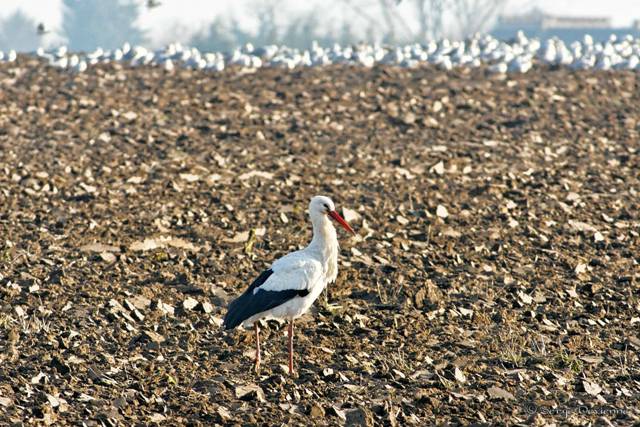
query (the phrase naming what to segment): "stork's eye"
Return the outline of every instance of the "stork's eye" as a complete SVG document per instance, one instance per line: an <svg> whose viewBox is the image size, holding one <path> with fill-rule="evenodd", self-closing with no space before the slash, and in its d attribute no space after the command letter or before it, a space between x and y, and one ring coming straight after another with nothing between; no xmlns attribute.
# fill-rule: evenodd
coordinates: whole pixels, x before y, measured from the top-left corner
<svg viewBox="0 0 640 427"><path fill-rule="evenodd" d="M328 211L330 210L328 204L324 203L323 205L326 210Z"/></svg>

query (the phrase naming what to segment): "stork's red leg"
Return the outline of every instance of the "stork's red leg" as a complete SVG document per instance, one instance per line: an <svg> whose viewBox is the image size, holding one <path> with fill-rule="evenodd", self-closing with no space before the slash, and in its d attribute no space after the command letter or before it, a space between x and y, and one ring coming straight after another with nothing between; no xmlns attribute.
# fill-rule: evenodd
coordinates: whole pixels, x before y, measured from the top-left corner
<svg viewBox="0 0 640 427"><path fill-rule="evenodd" d="M258 372L260 365L261 361L260 346L260 332L259 325L257 322L254 324L255 330L256 346L255 367L255 371Z"/></svg>
<svg viewBox="0 0 640 427"><path fill-rule="evenodd" d="M294 370L293 369L293 326L294 322L292 318L289 324L288 329L288 336L289 364L289 375L293 375Z"/></svg>

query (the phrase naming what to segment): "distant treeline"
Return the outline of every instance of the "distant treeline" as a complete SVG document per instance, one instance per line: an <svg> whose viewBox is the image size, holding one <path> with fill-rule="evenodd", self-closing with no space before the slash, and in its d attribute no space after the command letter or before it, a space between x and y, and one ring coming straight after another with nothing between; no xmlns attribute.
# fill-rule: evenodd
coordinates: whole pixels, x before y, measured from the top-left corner
<svg viewBox="0 0 640 427"><path fill-rule="evenodd" d="M108 0L63 0L64 11L62 28L59 34L53 34L50 29L43 26L19 10L0 21L0 50L34 51L40 46L48 44L46 38L55 37L74 51L90 51L100 47L104 49L113 49L121 46L125 43L148 45L148 34L137 24L141 11L141 5L130 1ZM257 46L272 44L285 44L291 47L309 47L314 40L324 45L335 43L347 44L357 42L358 38L351 32L351 26L344 21L338 31L321 32L316 9L284 25L276 25L276 9L267 7L258 7L256 11L258 23L257 31L250 32L242 28L234 17L224 18L218 17L206 28L192 36L186 43L205 51L230 51L236 47L251 43ZM184 32L183 28L176 27L167 29L178 34Z"/></svg>
<svg viewBox="0 0 640 427"><path fill-rule="evenodd" d="M337 5L332 15L327 15L310 1L308 10L294 16L287 14L283 6L285 0L255 0L248 12L256 23L254 31L246 31L233 16L218 16L210 25L186 40L180 34L193 34L178 26L166 30L176 35L176 40L196 47L204 51L229 51L236 47L250 43L256 46L279 44L300 48L308 48L314 40L325 46L337 43L342 45L363 42L402 43L424 41L455 33L462 36L489 29L504 0L379 0L373 3L362 0L332 0ZM162 7L160 2L146 2L131 0L63 0L63 27L54 31L35 21L19 10L0 21L0 50L35 51L38 47L65 44L73 51L91 51L97 48L113 49L126 43L149 45L148 33L138 25L144 7ZM407 15L414 20L407 22Z"/></svg>

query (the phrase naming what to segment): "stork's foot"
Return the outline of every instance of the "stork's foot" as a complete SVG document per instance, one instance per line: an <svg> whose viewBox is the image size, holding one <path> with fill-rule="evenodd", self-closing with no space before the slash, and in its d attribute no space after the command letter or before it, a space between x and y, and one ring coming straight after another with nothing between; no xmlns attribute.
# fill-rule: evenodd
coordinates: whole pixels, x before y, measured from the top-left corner
<svg viewBox="0 0 640 427"><path fill-rule="evenodd" d="M259 374L261 364L260 360L256 359L254 363L254 372L257 374Z"/></svg>
<svg viewBox="0 0 640 427"><path fill-rule="evenodd" d="M287 377L293 380L294 379L299 378L300 374L298 370L298 369L289 370L287 366L287 365L282 364L284 365L280 365L281 372Z"/></svg>

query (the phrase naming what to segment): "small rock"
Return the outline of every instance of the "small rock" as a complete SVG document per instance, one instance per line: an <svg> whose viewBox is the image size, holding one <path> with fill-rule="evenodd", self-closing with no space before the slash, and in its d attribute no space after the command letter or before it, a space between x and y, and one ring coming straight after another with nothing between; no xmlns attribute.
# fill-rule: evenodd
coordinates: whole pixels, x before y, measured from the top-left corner
<svg viewBox="0 0 640 427"><path fill-rule="evenodd" d="M161 343L165 341L165 338L161 335L156 332L149 330L142 332L141 339L146 340L157 343Z"/></svg>
<svg viewBox="0 0 640 427"><path fill-rule="evenodd" d="M329 407L327 411L328 414L336 416L344 421L346 421L346 416L345 411L341 410L334 405L330 407Z"/></svg>
<svg viewBox="0 0 640 427"><path fill-rule="evenodd" d="M334 372L335 371L331 368L330 368L326 367L328 368L324 368L322 373L324 377L328 377L333 376Z"/></svg>
<svg viewBox="0 0 640 427"><path fill-rule="evenodd" d="M357 407L357 408L346 411L346 419L345 426L352 426L369 427L374 425L373 414L368 410L362 407Z"/></svg>
<svg viewBox="0 0 640 427"><path fill-rule="evenodd" d="M416 120L416 116L412 112L408 112L402 116L402 122L406 125L410 125L414 124Z"/></svg>
<svg viewBox="0 0 640 427"><path fill-rule="evenodd" d="M150 422L160 423L166 420L166 417L163 415L159 413L154 413L148 417L148 418Z"/></svg>
<svg viewBox="0 0 640 427"><path fill-rule="evenodd" d="M602 363L604 359L602 357L596 356L580 356L580 359L588 363L593 364L597 364L595 365Z"/></svg>
<svg viewBox="0 0 640 427"><path fill-rule="evenodd" d="M250 232L248 231L243 231L235 234L234 237L230 238L224 238L224 241L232 243L242 243L248 241L250 236Z"/></svg>
<svg viewBox="0 0 640 427"><path fill-rule="evenodd" d="M309 414L312 418L322 418L325 416L325 412L322 406L321 406L317 403L313 403L311 406Z"/></svg>
<svg viewBox="0 0 640 427"><path fill-rule="evenodd" d="M517 294L519 298L522 302L523 303L528 305L532 303L533 302L533 298L527 294L521 291L518 291Z"/></svg>
<svg viewBox="0 0 640 427"><path fill-rule="evenodd" d="M445 171L444 164L444 163L445 162L441 161L432 166L430 170L438 175L443 175Z"/></svg>
<svg viewBox="0 0 640 427"><path fill-rule="evenodd" d="M120 252L120 248L116 246L111 245L107 245L99 243L91 243L93 244L88 244L80 247L79 250L83 252L94 252L98 253L109 252Z"/></svg>
<svg viewBox="0 0 640 427"><path fill-rule="evenodd" d="M98 136L98 140L104 143L109 143L111 140L111 135L107 132L103 132Z"/></svg>
<svg viewBox="0 0 640 427"><path fill-rule="evenodd" d="M409 222L409 220L404 217L400 215L399 215L395 217L397 218L396 219L399 224L405 226L403 225L407 225Z"/></svg>
<svg viewBox="0 0 640 427"><path fill-rule="evenodd" d="M454 377L457 381L461 383L465 383L466 381L466 377L462 371L456 366L454 369Z"/></svg>
<svg viewBox="0 0 640 427"><path fill-rule="evenodd" d="M42 424L49 426L50 425L55 425L58 420L58 415L54 412L52 408L48 407L41 407L36 413L37 418L41 419Z"/></svg>
<svg viewBox="0 0 640 427"><path fill-rule="evenodd" d="M94 193L97 191L97 187L83 183L80 183L79 186L87 193L92 194L90 193Z"/></svg>
<svg viewBox="0 0 640 427"><path fill-rule="evenodd" d="M576 275L579 275L585 273L587 270L587 265L584 263L579 263L575 268L575 270L574 271Z"/></svg>
<svg viewBox="0 0 640 427"><path fill-rule="evenodd" d="M198 182L196 181L200 180L200 176L192 174L187 173L183 173L179 175L181 179L189 183Z"/></svg>
<svg viewBox="0 0 640 427"><path fill-rule="evenodd" d="M458 311L464 316L468 317L472 317L473 315L473 311L472 309L468 309L464 307L457 307Z"/></svg>
<svg viewBox="0 0 640 427"><path fill-rule="evenodd" d="M406 375L402 372L400 370L394 369L392 371L394 374L396 378L405 379L406 377Z"/></svg>
<svg viewBox="0 0 640 427"><path fill-rule="evenodd" d="M197 307L198 310L206 314L208 314L212 312L213 310L213 306L207 301L206 301L199 303L199 305Z"/></svg>
<svg viewBox="0 0 640 427"><path fill-rule="evenodd" d="M442 205L438 205L436 210L436 214L439 218L446 219L449 215L448 210Z"/></svg>
<svg viewBox="0 0 640 427"><path fill-rule="evenodd" d="M128 403L126 399L122 397L118 397L113 401L113 405L115 408L122 409L126 408L128 405Z"/></svg>
<svg viewBox="0 0 640 427"><path fill-rule="evenodd" d="M132 176L128 178L126 182L132 184L139 184L143 182L144 180L144 178L140 176Z"/></svg>
<svg viewBox="0 0 640 427"><path fill-rule="evenodd" d="M38 372L40 373L31 378L31 384L40 384L40 383L44 384L47 379L48 381L48 376L42 372Z"/></svg>
<svg viewBox="0 0 640 427"><path fill-rule="evenodd" d="M258 177L264 179L273 179L273 174L269 172L261 171L250 171L239 176L238 179L242 181L247 180L253 177Z"/></svg>
<svg viewBox="0 0 640 427"><path fill-rule="evenodd" d="M490 398L496 400L501 399L507 401L511 400L515 400L515 398L512 393L508 392L508 391L501 388L499 387L493 386L486 390Z"/></svg>
<svg viewBox="0 0 640 427"><path fill-rule="evenodd" d="M580 201L580 195L574 192L569 192L567 195L566 200L570 202Z"/></svg>
<svg viewBox="0 0 640 427"><path fill-rule="evenodd" d="M60 400L56 397L52 395L47 393L46 396L47 399L52 408L56 408L60 406Z"/></svg>
<svg viewBox="0 0 640 427"><path fill-rule="evenodd" d="M174 316L175 311L174 307L168 304L163 302L162 300L158 299L155 303L155 308L160 311L166 315Z"/></svg>
<svg viewBox="0 0 640 427"><path fill-rule="evenodd" d="M583 222L579 221L569 220L568 223L571 228L576 231L583 232L597 232L597 231L593 225Z"/></svg>
<svg viewBox="0 0 640 427"><path fill-rule="evenodd" d="M129 303L139 310L143 310L147 308L151 305L151 300L141 295L137 295L127 300L125 300L125 303Z"/></svg>
<svg viewBox="0 0 640 427"><path fill-rule="evenodd" d="M414 303L416 308L420 309L424 307L424 303L427 297L427 292L425 288L420 288L422 289L418 290L414 296Z"/></svg>
<svg viewBox="0 0 640 427"><path fill-rule="evenodd" d="M121 116L128 122L132 122L137 119L138 115L133 111L129 111L125 113Z"/></svg>
<svg viewBox="0 0 640 427"><path fill-rule="evenodd" d="M227 420L231 419L231 414L229 410L225 407L224 406L220 406L217 410L218 414L223 421L227 421Z"/></svg>
<svg viewBox="0 0 640 427"><path fill-rule="evenodd" d="M195 307L199 305L199 301L191 297L187 297L183 302L183 307L185 311L190 311L194 309Z"/></svg>
<svg viewBox="0 0 640 427"><path fill-rule="evenodd" d="M602 389L597 383L588 381L584 380L586 381L582 381L582 384L585 392L593 396L597 396L601 393Z"/></svg>
<svg viewBox="0 0 640 427"><path fill-rule="evenodd" d="M343 218L348 222L353 222L358 220L362 217L360 215L357 211L350 209L346 208L342 208L342 210Z"/></svg>
<svg viewBox="0 0 640 427"><path fill-rule="evenodd" d="M134 317L139 321L143 321L145 317L139 310L134 308L132 312L133 316Z"/></svg>
<svg viewBox="0 0 640 427"><path fill-rule="evenodd" d="M235 394L236 398L246 401L257 400L260 402L264 402L266 401L264 393L261 387L255 384L246 385L235 387Z"/></svg>
<svg viewBox="0 0 640 427"><path fill-rule="evenodd" d="M102 260L110 264L115 262L117 258L116 257L113 253L109 252L103 252L99 254Z"/></svg>
<svg viewBox="0 0 640 427"><path fill-rule="evenodd" d="M435 128L439 127L439 123L438 122L435 118L429 116L425 116L423 120L425 126L431 128Z"/></svg>
<svg viewBox="0 0 640 427"><path fill-rule="evenodd" d="M635 337L633 336L629 336L627 340L630 345L640 350L640 338Z"/></svg>

